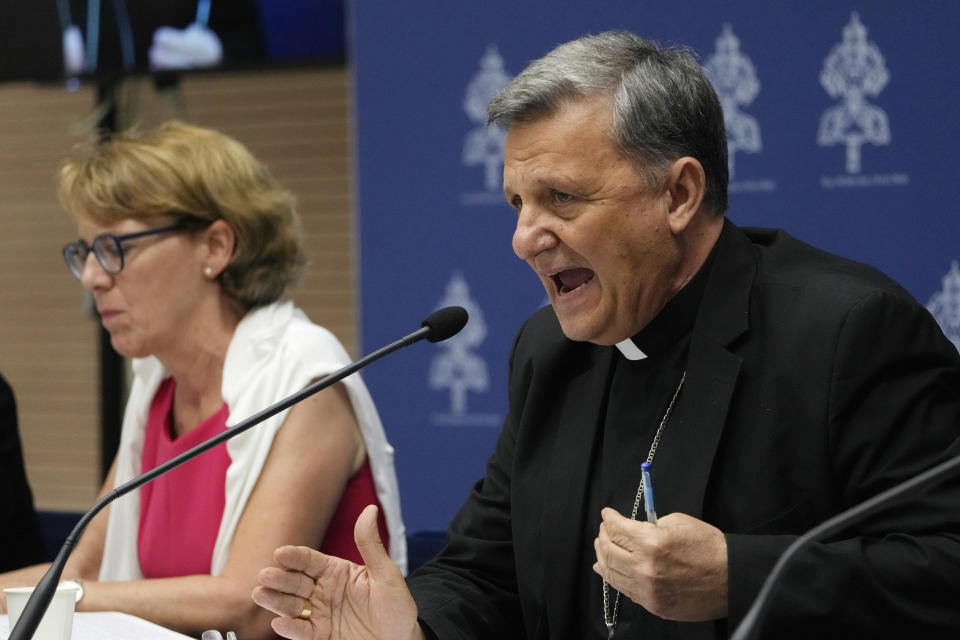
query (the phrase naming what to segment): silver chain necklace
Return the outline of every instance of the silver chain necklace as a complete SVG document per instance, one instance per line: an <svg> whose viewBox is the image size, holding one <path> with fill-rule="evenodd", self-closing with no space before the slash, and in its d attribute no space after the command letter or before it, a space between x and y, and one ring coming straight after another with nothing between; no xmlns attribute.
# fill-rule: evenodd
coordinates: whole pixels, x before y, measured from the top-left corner
<svg viewBox="0 0 960 640"><path fill-rule="evenodd" d="M657 429L645 462L652 463L654 459L664 429L675 405L676 401L685 381L686 372L684 371L678 385ZM617 591L611 616L609 601L609 584L603 579L603 600L604 622L608 632L607 640L614 638L616 621L621 593ZM631 514L631 519L636 520L644 487L643 480L641 476Z"/></svg>

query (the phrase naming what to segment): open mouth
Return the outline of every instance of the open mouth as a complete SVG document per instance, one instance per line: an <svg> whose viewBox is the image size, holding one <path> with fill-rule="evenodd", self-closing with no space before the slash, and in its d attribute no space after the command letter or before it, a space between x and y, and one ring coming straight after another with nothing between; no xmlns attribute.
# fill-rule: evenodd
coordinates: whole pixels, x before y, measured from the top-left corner
<svg viewBox="0 0 960 640"><path fill-rule="evenodd" d="M594 278L594 273L592 270L583 268L575 268L561 271L550 275L555 285L559 295L565 295L579 288Z"/></svg>

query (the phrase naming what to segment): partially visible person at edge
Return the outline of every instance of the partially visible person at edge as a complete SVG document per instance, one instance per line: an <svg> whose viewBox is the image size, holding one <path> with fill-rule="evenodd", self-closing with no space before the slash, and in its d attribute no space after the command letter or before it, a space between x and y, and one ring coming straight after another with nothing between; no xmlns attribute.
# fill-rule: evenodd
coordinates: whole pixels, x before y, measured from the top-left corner
<svg viewBox="0 0 960 640"><path fill-rule="evenodd" d="M120 449L103 486L104 493L349 363L349 357L332 333L310 322L303 312L280 296L301 274L306 263L293 198L241 144L213 130L171 122L151 132L121 134L104 144L81 149L63 165L59 175L61 203L77 221L80 239L63 248L67 266L91 295L116 352L132 359L135 377L125 412ZM362 562L353 540L353 523L365 505L379 504L382 515L375 525L399 567L405 564L405 541L392 454L376 410L362 379L355 375L277 415L113 503L90 524L65 568L64 578L83 581L78 611L112 610L126 612L197 638L204 629L234 630L244 640L273 637L269 615L249 599L259 568L270 561L274 547L292 541ZM35 585L45 565L0 576L1 586Z"/></svg>
<svg viewBox="0 0 960 640"><path fill-rule="evenodd" d="M929 314L907 292L875 269L819 251L778 230L740 228L726 219L727 157L721 105L693 56L682 48L665 49L626 32L608 32L563 44L516 76L489 105L489 121L507 127L503 191L517 218L512 248L540 277L552 304L532 316L520 330L510 358L509 413L486 472L450 525L444 550L405 581L378 546L372 507L360 516L356 534L366 568L301 547L286 546L275 552L276 567L263 569L254 599L279 615L273 627L287 638L485 638L724 638L738 625L775 562L793 540L822 521L960 452L960 357ZM960 483L956 476L886 509L800 554L775 592L761 638L960 638ZM646 522L638 495L642 461L652 459L659 523Z"/></svg>
<svg viewBox="0 0 960 640"><path fill-rule="evenodd" d="M4 504L0 521L0 571L8 571L43 561L44 555L43 540L41 536L31 490L26 476L19 432L15 397L12 389L6 379L0 374L0 484L3 488Z"/></svg>

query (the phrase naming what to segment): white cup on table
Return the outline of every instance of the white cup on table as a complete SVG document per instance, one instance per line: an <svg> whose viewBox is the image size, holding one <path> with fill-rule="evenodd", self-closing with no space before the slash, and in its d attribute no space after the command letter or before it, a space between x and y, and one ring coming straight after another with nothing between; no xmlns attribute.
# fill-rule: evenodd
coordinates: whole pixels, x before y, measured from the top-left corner
<svg viewBox="0 0 960 640"><path fill-rule="evenodd" d="M38 626L32 640L71 640L73 618L78 588L72 585L62 585L57 587L49 606ZM12 631L33 591L34 587L22 587L18 588L5 588L4 592L6 596L9 626Z"/></svg>

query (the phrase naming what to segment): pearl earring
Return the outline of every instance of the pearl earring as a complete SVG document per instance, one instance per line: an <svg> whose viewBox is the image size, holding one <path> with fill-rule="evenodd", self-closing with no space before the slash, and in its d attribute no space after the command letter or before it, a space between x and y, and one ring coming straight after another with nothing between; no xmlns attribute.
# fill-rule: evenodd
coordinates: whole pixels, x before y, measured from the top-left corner
<svg viewBox="0 0 960 640"><path fill-rule="evenodd" d="M204 275L209 278L213 276L213 271L211 267L207 265L204 269Z"/></svg>

